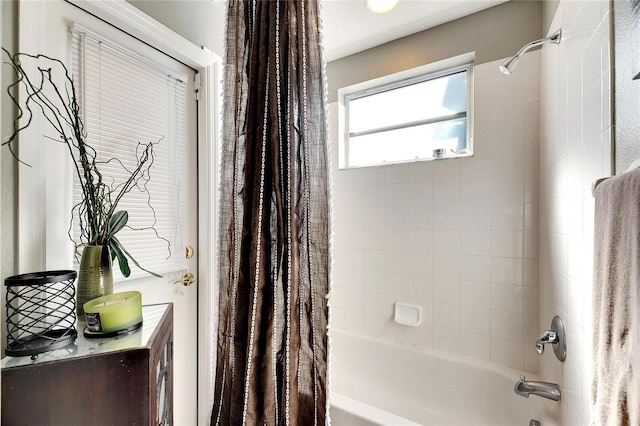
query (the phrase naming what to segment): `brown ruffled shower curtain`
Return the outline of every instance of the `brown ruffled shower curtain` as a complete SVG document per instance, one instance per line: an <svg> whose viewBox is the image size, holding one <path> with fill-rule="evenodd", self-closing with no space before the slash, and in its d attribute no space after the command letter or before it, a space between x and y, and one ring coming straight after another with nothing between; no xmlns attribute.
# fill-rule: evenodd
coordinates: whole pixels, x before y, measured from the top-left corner
<svg viewBox="0 0 640 426"><path fill-rule="evenodd" d="M327 327L328 322L329 252L328 138L326 122L324 69L319 39L318 4L316 0L300 1L230 0L228 4L220 199L221 204L219 259L220 296L215 396L211 419L211 425L326 425L326 399L328 350Z"/></svg>

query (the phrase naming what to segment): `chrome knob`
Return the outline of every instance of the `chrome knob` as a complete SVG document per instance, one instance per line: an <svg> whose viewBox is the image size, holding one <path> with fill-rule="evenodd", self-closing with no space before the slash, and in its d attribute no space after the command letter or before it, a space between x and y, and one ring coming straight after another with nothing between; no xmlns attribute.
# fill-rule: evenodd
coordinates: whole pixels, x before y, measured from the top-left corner
<svg viewBox="0 0 640 426"><path fill-rule="evenodd" d="M559 316L555 316L552 321L550 329L542 332L538 337L535 345L537 353L541 355L544 353L544 345L548 343L552 343L554 352L559 361L563 362L566 358L566 338L564 325Z"/></svg>
<svg viewBox="0 0 640 426"><path fill-rule="evenodd" d="M544 352L544 345L548 343L554 344L558 342L558 336L556 332L552 330L544 330L538 337L536 341L536 350L538 354L542 355Z"/></svg>

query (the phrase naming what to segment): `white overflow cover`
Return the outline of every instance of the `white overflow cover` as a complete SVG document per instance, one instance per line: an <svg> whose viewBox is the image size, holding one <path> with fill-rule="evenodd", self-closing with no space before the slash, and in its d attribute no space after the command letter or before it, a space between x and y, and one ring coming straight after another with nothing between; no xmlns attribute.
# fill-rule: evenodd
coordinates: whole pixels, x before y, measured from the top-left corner
<svg viewBox="0 0 640 426"><path fill-rule="evenodd" d="M422 310L421 306L395 302L394 321L399 324L407 326L417 327L421 324Z"/></svg>

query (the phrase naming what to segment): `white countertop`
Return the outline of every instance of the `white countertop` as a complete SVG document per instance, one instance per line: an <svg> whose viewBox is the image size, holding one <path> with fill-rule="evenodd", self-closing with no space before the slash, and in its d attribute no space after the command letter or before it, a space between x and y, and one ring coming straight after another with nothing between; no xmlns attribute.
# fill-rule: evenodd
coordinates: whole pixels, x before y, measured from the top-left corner
<svg viewBox="0 0 640 426"><path fill-rule="evenodd" d="M88 338L84 337L82 329L78 327L78 336L74 344L71 344L63 348L38 354L38 358L33 361L30 356L13 357L7 356L1 359L1 369L13 367L30 365L56 361L73 358L78 358L90 355L101 354L127 349L139 348L147 345L149 341L165 312L169 308L169 304L142 306L143 323L142 327L134 332L127 335L108 338Z"/></svg>

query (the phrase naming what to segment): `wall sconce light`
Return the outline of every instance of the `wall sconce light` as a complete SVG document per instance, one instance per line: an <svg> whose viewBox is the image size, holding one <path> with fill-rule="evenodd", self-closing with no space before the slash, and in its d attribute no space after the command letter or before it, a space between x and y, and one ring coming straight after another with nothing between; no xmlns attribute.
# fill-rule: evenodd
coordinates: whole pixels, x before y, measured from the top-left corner
<svg viewBox="0 0 640 426"><path fill-rule="evenodd" d="M397 4L399 0L365 0L368 9L373 12L378 13L385 13L393 9Z"/></svg>

